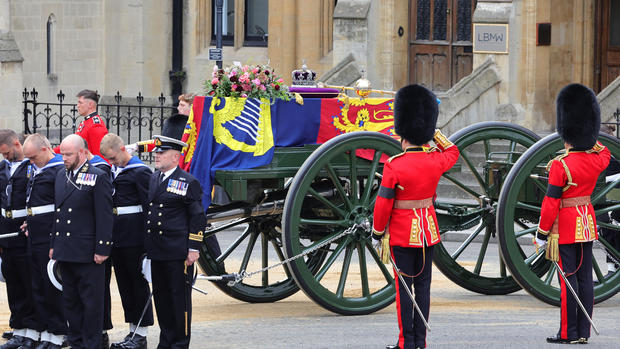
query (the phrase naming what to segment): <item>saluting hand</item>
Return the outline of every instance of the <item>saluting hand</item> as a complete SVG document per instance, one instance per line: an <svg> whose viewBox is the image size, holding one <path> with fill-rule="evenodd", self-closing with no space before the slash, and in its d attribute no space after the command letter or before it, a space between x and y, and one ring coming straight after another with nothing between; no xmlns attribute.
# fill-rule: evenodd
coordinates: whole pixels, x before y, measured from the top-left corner
<svg viewBox="0 0 620 349"><path fill-rule="evenodd" d="M96 254L94 256L94 262L97 264L102 264L108 257L109 256L104 256Z"/></svg>
<svg viewBox="0 0 620 349"><path fill-rule="evenodd" d="M197 251L188 251L188 255L186 260L186 264L187 266L191 266L199 257L199 252Z"/></svg>

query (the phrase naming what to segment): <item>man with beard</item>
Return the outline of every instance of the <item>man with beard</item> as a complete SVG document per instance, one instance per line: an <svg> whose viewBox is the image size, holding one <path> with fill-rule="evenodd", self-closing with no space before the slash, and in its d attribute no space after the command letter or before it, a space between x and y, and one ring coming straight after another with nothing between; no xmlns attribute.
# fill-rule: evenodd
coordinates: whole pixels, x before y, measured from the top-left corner
<svg viewBox="0 0 620 349"><path fill-rule="evenodd" d="M63 306L65 315L69 325L68 340L72 348L99 348L102 340L105 269L103 264L110 254L112 243L112 194L111 181L103 171L88 163L86 150L82 138L72 133L61 142L60 149L66 170L58 173L55 183L55 227L52 237L50 256L58 261L63 285Z"/></svg>
<svg viewBox="0 0 620 349"><path fill-rule="evenodd" d="M14 329L14 336L6 343L0 349L33 348L35 343L39 338L39 333L35 330L36 324L32 302L32 293L26 237L21 232L21 227L27 214L26 205L26 188L28 179L32 174L32 167L28 159L24 157L23 148L18 136L13 130L3 129L0 132L0 152L9 163L5 166L4 179L5 187L1 188L2 210L1 234L16 234L14 237L0 239L2 266L2 272L6 281L8 303L11 314L9 322L10 327Z"/></svg>

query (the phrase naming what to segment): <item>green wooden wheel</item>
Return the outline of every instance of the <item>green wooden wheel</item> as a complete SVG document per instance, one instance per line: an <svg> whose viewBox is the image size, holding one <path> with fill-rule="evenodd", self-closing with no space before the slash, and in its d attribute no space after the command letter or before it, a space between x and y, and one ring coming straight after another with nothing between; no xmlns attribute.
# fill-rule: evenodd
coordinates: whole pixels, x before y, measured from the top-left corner
<svg viewBox="0 0 620 349"><path fill-rule="evenodd" d="M216 233L220 240L223 254L216 256L205 242L200 252L199 264L207 275L222 275L228 272L255 271L273 264L284 259L281 236L280 216L266 216L255 218L250 218L229 223L211 231L211 233ZM237 299L248 302L255 303L274 302L285 298L297 292L299 288L291 276L287 265L282 266L262 273L231 286L222 282L215 282L215 285L225 293ZM306 260L309 270L316 271L323 260L322 252L318 252L311 255ZM244 229L230 229L240 225L244 225ZM229 239L224 239L226 234Z"/></svg>
<svg viewBox="0 0 620 349"><path fill-rule="evenodd" d="M519 157L540 138L528 129L513 124L498 122L484 122L469 126L452 135L449 139L458 147L461 154L457 163L440 181L435 207L440 231L442 235L442 242L435 247L434 258L435 265L452 281L468 290L483 294L500 295L516 291L521 288L508 273L499 253L499 248L492 242L497 242L495 224L497 201L503 180Z"/></svg>
<svg viewBox="0 0 620 349"><path fill-rule="evenodd" d="M531 178L531 174L546 176L545 165L563 149L563 144L558 134L552 134L539 141L526 152L517 162L509 174L501 193L497 219L497 225L500 239L501 251L507 266L516 280L524 289L537 298L547 303L558 306L560 301L560 294L557 269L544 258L544 251L535 251L532 241L538 222L542 200L546 192L547 184L546 180ZM600 266L604 263L606 253L610 253L616 260L620 260L620 253L601 237L598 241L606 247L601 249L599 243L595 243L593 251L594 298L595 304L611 297L620 290L620 271L605 276ZM620 208L620 201L610 199L619 180L606 184L601 176L591 197L597 216ZM598 139L610 149L613 157L620 159L620 143L617 139L601 134ZM597 221L599 226L603 226L620 232L620 226Z"/></svg>
<svg viewBox="0 0 620 349"><path fill-rule="evenodd" d="M402 152L400 144L388 136L373 132L353 132L336 137L323 144L305 161L292 181L285 203L282 223L284 231L283 240L286 257L296 256L341 233L356 223L372 222L372 216L379 183L377 173L381 173L382 167L380 160ZM318 304L331 311L345 315L368 314L383 308L394 302L395 292L394 280L388 267L382 263L372 246L369 229L358 228L320 249L325 253L325 259L318 272L313 272L303 257L290 262L290 269L294 279L303 291ZM371 161L356 156L356 151L363 149L374 150Z"/></svg>

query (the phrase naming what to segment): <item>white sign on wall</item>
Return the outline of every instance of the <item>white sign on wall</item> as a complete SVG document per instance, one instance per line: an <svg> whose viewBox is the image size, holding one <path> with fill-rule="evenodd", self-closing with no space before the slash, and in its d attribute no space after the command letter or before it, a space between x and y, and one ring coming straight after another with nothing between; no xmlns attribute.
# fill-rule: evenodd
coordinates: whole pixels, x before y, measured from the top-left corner
<svg viewBox="0 0 620 349"><path fill-rule="evenodd" d="M493 53L508 54L508 24L498 24L478 23L474 23L473 53Z"/></svg>

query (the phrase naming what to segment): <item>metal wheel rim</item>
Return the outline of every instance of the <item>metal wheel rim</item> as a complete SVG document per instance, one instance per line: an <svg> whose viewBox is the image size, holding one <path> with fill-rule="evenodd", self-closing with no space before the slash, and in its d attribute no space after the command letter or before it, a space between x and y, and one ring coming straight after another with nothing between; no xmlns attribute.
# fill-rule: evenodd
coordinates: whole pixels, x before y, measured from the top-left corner
<svg viewBox="0 0 620 349"><path fill-rule="evenodd" d="M490 235L484 238L477 253L477 259L473 271L462 265L457 261L460 256L459 250L462 252L468 248L475 237L490 234L484 230L484 221L480 217L481 221L478 225L478 229L474 229L455 251L449 252L446 248L443 240L436 246L434 254L434 262L444 275L457 284L471 291L484 294L506 294L517 291L522 287L507 273L500 256L500 268L493 276L481 275L481 267L486 255L493 253L496 249L488 249ZM513 124L498 122L484 122L467 127L451 136L450 140L455 143L461 152L461 164L473 170L468 164L474 162L470 160L464 161L463 157L467 157L467 148L471 146L483 145L486 149L491 147L493 140L503 140L510 141L509 149L516 149L518 145L526 148L534 144L539 138L536 134L529 130ZM491 187L486 183L478 183L478 187L469 189L491 197ZM495 229L495 218L486 222L490 229ZM436 211L438 211L438 203L449 201L444 198L438 197L436 203ZM485 150L485 159L489 160L493 153ZM482 169L476 168L480 177L484 177ZM442 225L440 219L439 226L442 232ZM444 179L449 178L449 173ZM508 159L514 162L516 159ZM499 255L499 247L496 253Z"/></svg>
<svg viewBox="0 0 620 349"><path fill-rule="evenodd" d="M293 261L290 265L293 276L302 290L312 299L327 309L345 315L367 314L378 310L392 303L395 295L394 281L388 267L382 264L371 244L370 232L357 232L357 238L346 236L329 245L336 247L326 257L325 261L318 273L312 273L301 259ZM383 134L372 132L354 132L337 137L327 142L317 149L303 164L292 183L285 203L283 219L285 249L287 257L299 254L305 248L301 246L299 231L300 224L305 224L300 214L304 200L314 179L320 176L320 171L336 157L347 152L362 148L379 150L389 156L402 152L399 144L393 139ZM362 285L362 297L347 297L341 284L346 283L351 260L355 254L366 267L366 278L360 266L360 281ZM338 287L335 292L324 286L321 279L341 254L344 255L343 265L347 264L347 270L341 272ZM386 283L376 291L371 291L369 285L364 286L364 279L368 282L368 264L379 266ZM369 190L368 196L360 189L360 195L368 199L361 200L357 207L365 205L365 214L369 216L371 224L376 190ZM350 168L354 168L357 174L357 164L364 161L354 156ZM374 164L380 169L379 158L375 157ZM338 178L353 178L350 173L345 176L338 176ZM336 232L325 237L324 240L339 233ZM346 224L339 231L345 231ZM352 210L345 212L350 215ZM363 234L365 238L359 238Z"/></svg>
<svg viewBox="0 0 620 349"><path fill-rule="evenodd" d="M524 289L539 299L549 304L559 306L560 300L560 289L551 284L558 276L550 262L544 260L544 254L540 257L536 257L523 251L524 246L519 243L517 239L518 235L527 233L525 229L521 231L515 231L513 221L515 209L522 204L518 199L518 195L533 169L545 159L554 157L555 151L564 147L560 138L556 133L544 138L526 152L513 168L500 197L500 205L498 209L498 231L500 235L500 246L507 265L515 278ZM595 304L611 297L620 290L620 272L616 271L610 278L601 278L602 273L595 259L593 276L595 281L599 278L599 282L594 288ZM598 139L611 150L612 156L620 158L620 143L617 139L601 134ZM596 212L600 214L602 208L595 200L599 192L596 188L592 196ZM526 263L536 259L541 260L532 264L538 263L539 267L533 269ZM540 213L540 203L534 205ZM615 257L620 260L620 254L616 251ZM540 267L544 264L544 269ZM545 273L540 273L541 269ZM528 237L534 236L527 234Z"/></svg>

